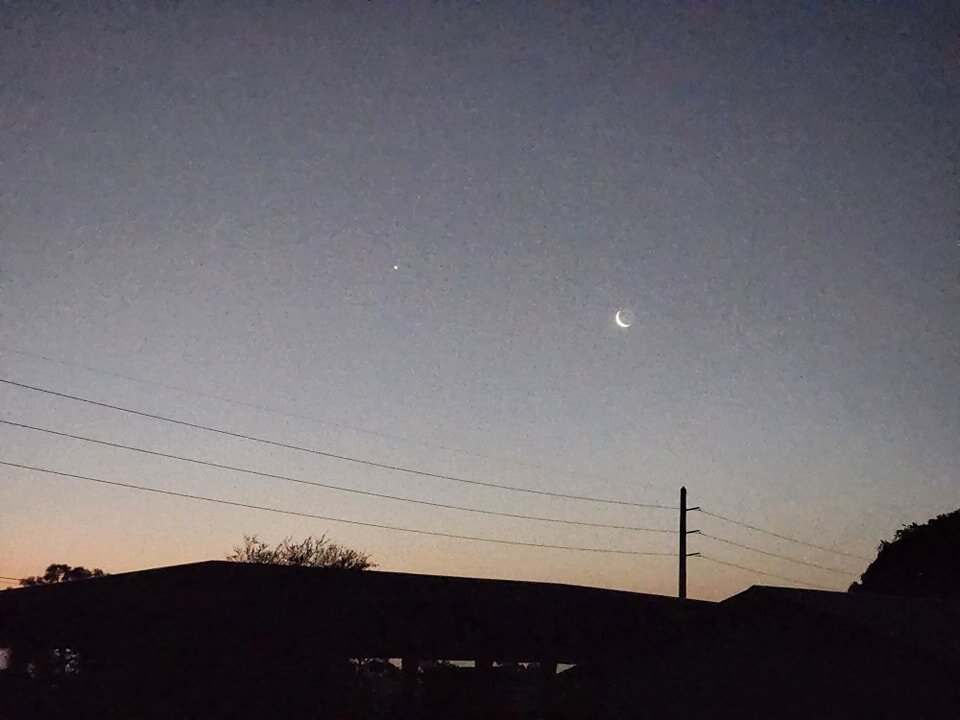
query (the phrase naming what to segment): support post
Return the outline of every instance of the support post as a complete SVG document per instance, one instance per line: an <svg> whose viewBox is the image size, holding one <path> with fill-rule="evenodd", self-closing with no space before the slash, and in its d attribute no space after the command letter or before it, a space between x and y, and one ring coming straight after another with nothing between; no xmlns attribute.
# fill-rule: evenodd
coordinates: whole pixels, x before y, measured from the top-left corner
<svg viewBox="0 0 960 720"><path fill-rule="evenodd" d="M681 599L686 599L686 568L687 550L686 546L687 534L686 520L687 508L687 491L684 485L680 491L679 543L679 562L678 585L678 597Z"/></svg>
<svg viewBox="0 0 960 720"><path fill-rule="evenodd" d="M419 661L418 656L406 654L401 658L401 688L402 710L403 717L408 718L416 717L417 692Z"/></svg>
<svg viewBox="0 0 960 720"><path fill-rule="evenodd" d="M539 695L540 717L551 717L555 715L554 706L557 669L558 665L556 661L552 659L541 660L539 664Z"/></svg>
<svg viewBox="0 0 960 720"><path fill-rule="evenodd" d="M475 660L475 670L476 676L475 687L478 694L476 702L479 709L481 717L492 717L495 713L497 701L496 683L494 673L492 656L485 654L479 654Z"/></svg>

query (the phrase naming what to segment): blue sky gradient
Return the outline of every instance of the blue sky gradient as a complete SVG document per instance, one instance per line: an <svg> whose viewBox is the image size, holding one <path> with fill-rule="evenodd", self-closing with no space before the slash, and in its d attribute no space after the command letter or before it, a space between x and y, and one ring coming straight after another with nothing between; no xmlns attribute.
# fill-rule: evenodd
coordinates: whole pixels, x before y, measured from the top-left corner
<svg viewBox="0 0 960 720"><path fill-rule="evenodd" d="M795 536L867 556L900 525L956 508L960 486L960 215L960 12L950 3L777 4L503 3L318 4L308 3L13 3L0 7L0 376L145 410L369 459L532 488L671 505L685 483L693 503ZM220 557L246 532L272 539L322 533L369 551L384 569L573 582L675 593L675 561L490 546L323 523L162 498L0 467L0 575L34 574L54 560L119 570ZM0 426L0 459L177 490L367 521L525 541L671 551L676 539L466 515L235 476ZM573 503L388 473L175 428L2 386L1 417L215 461L435 501L604 522L676 527L676 514ZM690 550L840 589L852 579L693 538ZM692 515L691 526L802 559L859 572L863 565ZM765 578L692 559L691 596L721 597ZM18 354L11 349L273 408L333 424L270 413ZM628 332L612 324L620 306L637 315Z"/></svg>

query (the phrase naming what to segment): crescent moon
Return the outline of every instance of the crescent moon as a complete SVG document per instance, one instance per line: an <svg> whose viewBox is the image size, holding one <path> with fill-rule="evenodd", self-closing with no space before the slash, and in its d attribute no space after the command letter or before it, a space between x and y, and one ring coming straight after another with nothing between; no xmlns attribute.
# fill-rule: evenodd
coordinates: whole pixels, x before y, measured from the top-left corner
<svg viewBox="0 0 960 720"><path fill-rule="evenodd" d="M614 319L617 326L621 328L629 328L631 324L624 322L621 318L621 311L618 310L615 315Z"/></svg>

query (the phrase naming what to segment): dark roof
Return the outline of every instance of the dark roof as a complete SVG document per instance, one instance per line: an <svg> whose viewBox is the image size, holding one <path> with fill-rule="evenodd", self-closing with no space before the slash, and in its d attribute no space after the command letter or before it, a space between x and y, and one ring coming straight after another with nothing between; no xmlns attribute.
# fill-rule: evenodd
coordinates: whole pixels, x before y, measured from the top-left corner
<svg viewBox="0 0 960 720"><path fill-rule="evenodd" d="M243 564L215 561L134 572L81 581L0 592L0 644L42 639L59 644L105 643L104 638L156 637L215 642L218 637L238 634L293 640L306 635L324 639L324 647L335 648L352 656L398 656L417 652L423 657L467 659L483 656L529 660L545 658L576 662L603 650L612 641L632 638L639 643L685 621L685 617L710 604L659 596L568 585L368 571L357 571Z"/></svg>
<svg viewBox="0 0 960 720"><path fill-rule="evenodd" d="M778 612L778 608L793 607L892 639L899 643L952 660L960 660L960 603L947 601L861 593L828 592L818 590L755 586L722 602L719 609L721 613L739 610L753 614Z"/></svg>

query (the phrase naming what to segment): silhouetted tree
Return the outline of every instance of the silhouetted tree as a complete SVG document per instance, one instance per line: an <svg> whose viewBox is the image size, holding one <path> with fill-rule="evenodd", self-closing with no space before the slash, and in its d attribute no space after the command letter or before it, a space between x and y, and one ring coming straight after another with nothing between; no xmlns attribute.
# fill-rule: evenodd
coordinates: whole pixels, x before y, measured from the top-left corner
<svg viewBox="0 0 960 720"><path fill-rule="evenodd" d="M232 553L226 556L227 560L247 563L320 567L330 567L343 569L362 570L375 567L366 553L341 546L327 539L325 535L315 538L311 536L298 543L293 542L291 538L286 538L275 547L271 547L254 535L250 536L244 535L243 544L235 547Z"/></svg>
<svg viewBox="0 0 960 720"><path fill-rule="evenodd" d="M960 598L960 563L956 562L960 554L960 509L940 515L923 524L913 523L896 531L893 542L881 541L876 558L861 576L861 580L850 585L849 591L930 598Z"/></svg>
<svg viewBox="0 0 960 720"><path fill-rule="evenodd" d="M59 583L106 576L102 570L97 568L89 570L82 566L72 567L66 564L50 564L43 575L24 578L19 581L20 585L24 587Z"/></svg>

